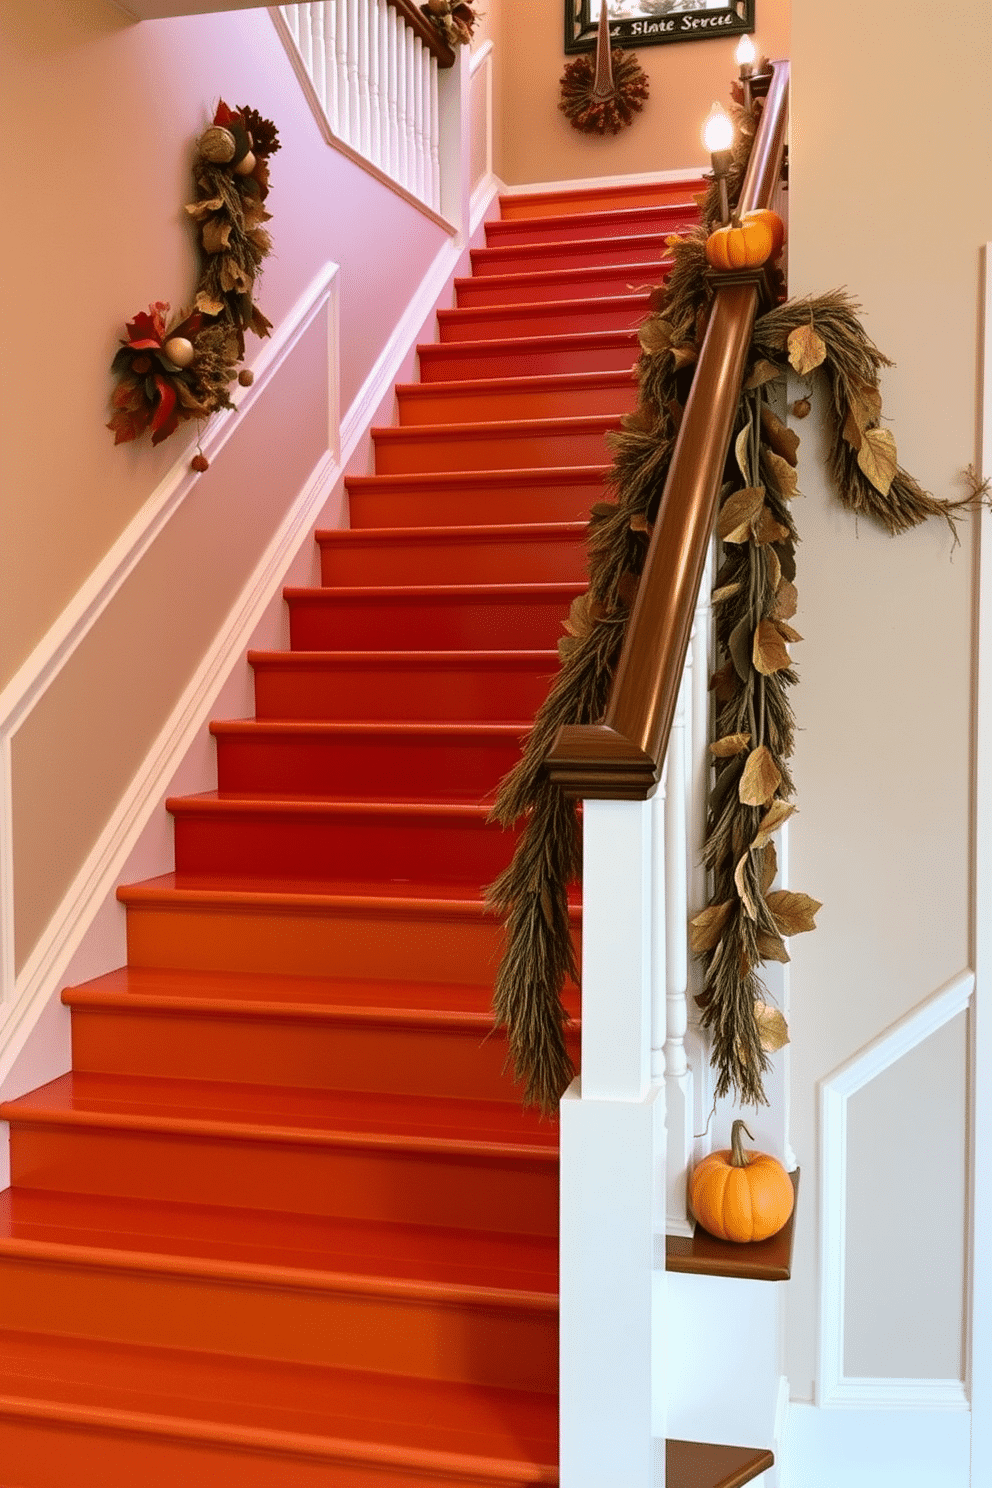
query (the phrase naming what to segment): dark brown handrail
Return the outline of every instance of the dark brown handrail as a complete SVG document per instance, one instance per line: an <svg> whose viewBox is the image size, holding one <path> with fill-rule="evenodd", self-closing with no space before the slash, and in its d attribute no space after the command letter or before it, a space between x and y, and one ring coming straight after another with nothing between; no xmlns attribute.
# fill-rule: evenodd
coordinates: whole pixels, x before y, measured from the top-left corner
<svg viewBox="0 0 992 1488"><path fill-rule="evenodd" d="M455 61L455 55L438 30L427 18L412 0L387 0L388 4L394 8L407 26L420 36L427 48L437 60L439 68L444 69L452 67Z"/></svg>
<svg viewBox="0 0 992 1488"><path fill-rule="evenodd" d="M698 593L716 517L718 500L758 299L757 284L731 283L717 290L675 448L603 724L562 727L548 756L549 777L572 796L603 799L646 799L659 780L676 705ZM780 173L787 127L789 63L778 61L773 74L741 192L739 211L771 206Z"/></svg>

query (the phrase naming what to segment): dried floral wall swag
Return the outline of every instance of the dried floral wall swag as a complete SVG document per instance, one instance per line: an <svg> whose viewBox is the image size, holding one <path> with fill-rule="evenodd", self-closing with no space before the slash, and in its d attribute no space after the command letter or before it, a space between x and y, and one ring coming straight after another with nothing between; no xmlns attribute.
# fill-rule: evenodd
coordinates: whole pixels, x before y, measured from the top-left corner
<svg viewBox="0 0 992 1488"><path fill-rule="evenodd" d="M649 92L649 80L632 53L612 50L606 0L602 0L595 57L583 56L566 65L560 82L561 96L559 107L575 128L583 132L616 134L633 122L634 115L641 110Z"/></svg>
<svg viewBox="0 0 992 1488"><path fill-rule="evenodd" d="M478 18L477 12L463 0L428 0L421 8L422 13L434 24L451 48L470 43Z"/></svg>
<svg viewBox="0 0 992 1488"><path fill-rule="evenodd" d="M797 610L795 547L798 538L789 503L797 493L798 435L777 417L789 370L818 379L830 430L829 469L842 505L898 534L936 514L954 526L957 513L988 497L974 476L969 495L956 503L933 497L898 465L894 437L883 427L879 372L888 362L863 331L854 302L842 291L776 305L755 323L722 490L717 529L724 555L712 595L720 663L710 683L716 700L705 861L711 875L712 897L689 927L691 949L705 962L700 1019L710 1033L717 1094L763 1104L768 1055L789 1036L758 975L763 963L788 960L787 938L815 928L816 899L776 887L774 832L795 810L789 765L794 727L788 692L797 681L789 648L802 638L790 623ZM493 993L496 1023L507 1028L510 1056L525 1085L525 1098L552 1114L573 1072L565 1047L561 989L567 977L577 978L568 922L568 886L582 871L577 810L548 779L543 765L561 725L601 722L713 297L715 276L707 262L706 241L719 221L718 193L713 186L702 201L704 225L668 244L674 262L653 312L640 327L639 404L613 438L608 500L594 505L589 526L589 591L574 603L560 643L561 671L528 736L522 759L503 781L491 817L505 826L525 818L515 858L489 890L489 904L506 922L506 948ZM731 201L738 195L756 119L738 107ZM797 415L808 413L813 384L797 406Z"/></svg>
<svg viewBox="0 0 992 1488"><path fill-rule="evenodd" d="M250 384L251 372L238 369L245 352L244 331L267 337L271 326L254 301L255 282L272 243L263 225L271 217L263 205L269 189L268 158L280 147L276 127L250 107L231 109L221 100L212 124L200 138L194 172L196 200L185 207L199 232L200 274L193 307L169 321L169 303L158 301L126 323L126 334L110 368L119 380L112 396L113 415L108 424L117 444L134 440L149 429L153 445L172 435L184 420L205 419L219 409L234 407L229 394L233 383ZM206 468L201 455L195 469Z"/></svg>

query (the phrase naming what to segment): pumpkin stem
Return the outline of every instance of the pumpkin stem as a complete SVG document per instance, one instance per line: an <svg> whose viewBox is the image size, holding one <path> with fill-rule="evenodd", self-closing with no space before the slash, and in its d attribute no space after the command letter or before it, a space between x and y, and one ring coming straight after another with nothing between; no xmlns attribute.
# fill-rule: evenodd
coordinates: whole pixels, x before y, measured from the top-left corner
<svg viewBox="0 0 992 1488"><path fill-rule="evenodd" d="M742 1119L737 1119L732 1123L731 1138L731 1166L739 1168L749 1166L750 1158L743 1148L741 1134L742 1129L747 1135L749 1139L753 1140L753 1136Z"/></svg>

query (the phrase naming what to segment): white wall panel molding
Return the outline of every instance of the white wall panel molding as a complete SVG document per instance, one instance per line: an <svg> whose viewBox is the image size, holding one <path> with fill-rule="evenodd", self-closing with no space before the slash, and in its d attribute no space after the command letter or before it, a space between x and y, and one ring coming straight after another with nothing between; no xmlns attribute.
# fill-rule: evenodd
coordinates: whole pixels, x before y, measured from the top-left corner
<svg viewBox="0 0 992 1488"><path fill-rule="evenodd" d="M820 1266L819 1335L816 1404L821 1407L855 1407L866 1409L964 1409L967 1405L965 1387L959 1380L867 1379L844 1376L845 1260L847 1201L848 1103L855 1094L971 1005L976 975L969 969L950 980L930 997L819 1083L820 1121Z"/></svg>
<svg viewBox="0 0 992 1488"><path fill-rule="evenodd" d="M807 1403L791 1402L787 1413L781 1459L781 1488L969 1488L969 1417L966 1411L898 1410L821 1410ZM972 1479L973 1488L980 1488L980 1480Z"/></svg>
<svg viewBox="0 0 992 1488"><path fill-rule="evenodd" d="M992 513L985 511L976 516L977 550L975 741L973 776L975 822L972 905L976 985L972 1029L972 1144L969 1279L970 1305L968 1352L972 1407L972 1444L971 1483L976 1486L992 1482L992 1214ZM981 395L979 471L985 479L992 478L992 243L988 243L983 253L983 375Z"/></svg>

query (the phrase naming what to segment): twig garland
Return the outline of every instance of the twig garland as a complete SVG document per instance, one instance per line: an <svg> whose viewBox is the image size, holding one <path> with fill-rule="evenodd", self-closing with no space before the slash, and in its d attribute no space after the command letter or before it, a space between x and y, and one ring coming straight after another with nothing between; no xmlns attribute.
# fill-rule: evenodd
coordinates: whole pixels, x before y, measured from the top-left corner
<svg viewBox="0 0 992 1488"><path fill-rule="evenodd" d="M249 106L232 110L221 100L212 124L200 138L194 174L197 196L185 209L199 229L200 275L193 307L168 323L169 303L158 301L126 323L126 334L110 368L119 380L112 396L113 415L108 424L117 444L131 441L150 429L153 444L159 444L188 419L205 419L221 408L233 408L229 390L235 381L249 386L252 372L238 369L245 352L244 331L267 337L272 326L254 302L254 284L272 242L262 224L271 217L263 205L269 189L268 157L280 148L276 127ZM203 455L198 455L193 469L206 469Z"/></svg>
<svg viewBox="0 0 992 1488"><path fill-rule="evenodd" d="M789 624L797 608L795 549L798 536L788 503L797 492L798 437L773 411L790 367L805 377L823 368L830 435L829 470L843 505L899 533L936 514L949 522L989 495L972 474L968 497L948 502L926 492L897 463L894 438L881 424L880 368L890 364L865 334L849 296L836 292L778 305L756 321L722 488L717 530L724 552L713 595L720 664L710 683L715 694L714 771L703 856L712 878L711 900L689 925L690 947L705 963L700 1022L710 1030L718 1096L733 1094L744 1104L763 1103L768 1054L788 1040L785 1020L770 1003L757 969L769 960L788 961L785 938L814 928L819 902L805 894L773 888L777 867L773 833L795 810L789 765L795 728L787 691L797 682L788 647L802 638ZM674 263L655 308L640 328L639 405L610 440L615 460L607 480L611 499L594 505L589 526L589 589L573 605L561 643L562 669L535 720L521 760L502 783L491 817L504 825L527 818L515 857L489 890L488 905L506 919L507 948L494 985L494 1019L507 1028L513 1069L525 1081L524 1098L552 1115L573 1071L565 1047L561 988L576 971L568 927L568 887L581 873L576 809L547 778L543 764L561 725L601 721L714 292L704 262L707 225L668 242ZM732 176L739 191L757 113L737 108L740 158ZM714 191L701 202L706 225L718 221Z"/></svg>
<svg viewBox="0 0 992 1488"><path fill-rule="evenodd" d="M617 49L612 52L614 90L604 98L596 95L595 63L590 56L581 56L566 65L560 81L561 96L559 107L574 128L583 132L615 135L632 123L636 113L642 110L649 94L649 80L633 52Z"/></svg>

